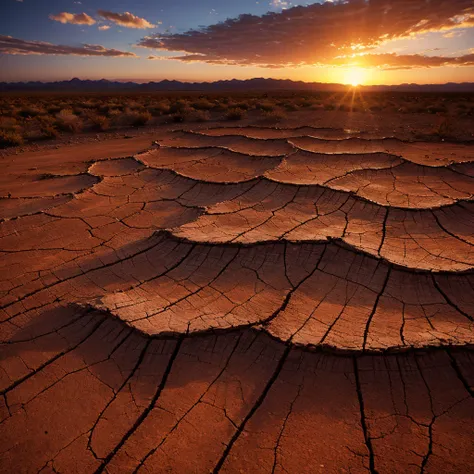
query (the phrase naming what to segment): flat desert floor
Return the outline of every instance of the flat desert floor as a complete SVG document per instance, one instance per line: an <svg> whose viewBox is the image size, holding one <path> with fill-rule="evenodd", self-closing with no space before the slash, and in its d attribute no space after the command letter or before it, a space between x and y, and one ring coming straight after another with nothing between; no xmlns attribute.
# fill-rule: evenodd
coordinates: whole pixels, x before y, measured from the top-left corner
<svg viewBox="0 0 474 474"><path fill-rule="evenodd" d="M392 127L376 122L351 128L308 122L300 124L176 124L131 137L43 147L3 155L0 179L1 326L0 407L0 470L11 473L317 473L466 473L474 471L474 355L474 145L465 141L414 141L399 131L408 129L403 121Z"/></svg>

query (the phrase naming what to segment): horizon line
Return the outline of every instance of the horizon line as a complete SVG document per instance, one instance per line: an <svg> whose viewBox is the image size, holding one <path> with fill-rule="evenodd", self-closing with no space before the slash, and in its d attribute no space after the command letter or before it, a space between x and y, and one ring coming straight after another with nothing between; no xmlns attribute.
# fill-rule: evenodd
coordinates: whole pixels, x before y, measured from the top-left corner
<svg viewBox="0 0 474 474"><path fill-rule="evenodd" d="M350 84L339 82L331 82L309 81L267 77L256 77L245 79L239 79L235 78L229 79L205 80L201 81L180 79L138 79L119 79L115 78L111 79L102 78L98 79L82 78L75 76L68 79L46 80L46 81L30 79L31 80L0 81L3 84L26 84L30 83L51 84L66 82L79 81L84 82L88 81L93 82L126 83L130 83L139 85L155 83L158 84L164 82L177 82L185 84L214 84L222 82L245 82L257 80L262 80L280 82L291 82L296 84L300 83L308 85L316 84L327 85L333 85L349 87L354 87ZM447 81L449 82L425 83L409 82L385 84L359 84L356 88L379 87L395 87L407 85L425 86L446 85L455 85L474 84L474 81L467 81L457 82Z"/></svg>

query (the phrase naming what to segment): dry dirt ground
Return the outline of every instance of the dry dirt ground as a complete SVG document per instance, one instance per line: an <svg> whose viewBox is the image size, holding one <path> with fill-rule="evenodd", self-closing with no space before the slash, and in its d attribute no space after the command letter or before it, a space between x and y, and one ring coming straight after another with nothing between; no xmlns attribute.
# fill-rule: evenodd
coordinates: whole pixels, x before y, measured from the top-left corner
<svg viewBox="0 0 474 474"><path fill-rule="evenodd" d="M95 140L6 154L1 158L0 195L1 306L0 311L0 470L6 473L208 473L399 473L465 473L474 471L474 355L474 145L463 142L407 141L407 124L372 123L348 129L320 124L207 124L166 127L125 139Z"/></svg>

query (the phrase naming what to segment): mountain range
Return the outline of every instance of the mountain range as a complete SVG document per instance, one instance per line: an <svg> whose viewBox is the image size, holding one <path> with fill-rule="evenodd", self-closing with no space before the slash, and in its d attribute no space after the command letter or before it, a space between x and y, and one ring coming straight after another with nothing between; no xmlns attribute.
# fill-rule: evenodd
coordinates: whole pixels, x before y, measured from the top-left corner
<svg viewBox="0 0 474 474"><path fill-rule="evenodd" d="M203 92L246 91L339 91L346 90L350 86L332 83L305 82L288 80L257 78L246 80L224 80L213 82L184 82L172 80L145 83L110 81L105 79L99 80L83 80L75 78L68 81L44 82L33 81L29 82L0 82L0 92L19 91L30 91L99 92L130 91L144 92L171 91L199 91ZM474 83L470 82L463 83L429 84L372 85L368 86L359 86L362 90L375 91L433 92L474 92Z"/></svg>

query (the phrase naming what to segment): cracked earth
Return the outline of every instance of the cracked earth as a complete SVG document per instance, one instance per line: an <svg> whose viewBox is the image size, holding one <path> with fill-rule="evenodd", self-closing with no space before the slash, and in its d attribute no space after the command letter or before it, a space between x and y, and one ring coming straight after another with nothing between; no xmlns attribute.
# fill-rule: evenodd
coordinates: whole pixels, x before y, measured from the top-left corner
<svg viewBox="0 0 474 474"><path fill-rule="evenodd" d="M4 156L0 182L0 471L25 473L220 472L323 473L466 473L474 470L474 353L474 148L472 144L408 142L371 133L307 127L287 128L249 126L156 132L156 136L113 140Z"/></svg>

